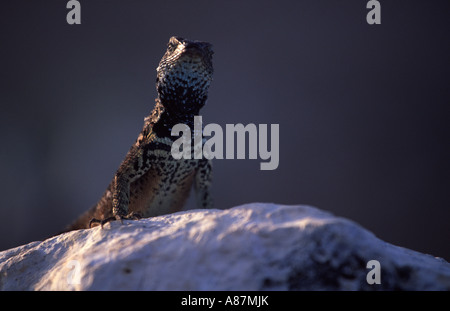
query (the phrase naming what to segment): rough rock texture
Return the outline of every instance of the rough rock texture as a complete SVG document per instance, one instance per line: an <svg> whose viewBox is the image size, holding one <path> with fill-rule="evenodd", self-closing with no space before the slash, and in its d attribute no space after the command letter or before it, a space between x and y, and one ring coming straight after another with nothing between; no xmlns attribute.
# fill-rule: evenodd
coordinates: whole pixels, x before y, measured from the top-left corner
<svg viewBox="0 0 450 311"><path fill-rule="evenodd" d="M34 242L0 253L0 289L5 290L450 290L450 264L444 260L386 243L353 222L307 206L288 206L255 203L224 210L195 210L136 221L125 221L123 226L116 222L105 225L103 231L100 227L66 233L41 242ZM374 259L379 261L381 266L381 284L368 285L366 277L370 269L366 268L367 262Z"/></svg>

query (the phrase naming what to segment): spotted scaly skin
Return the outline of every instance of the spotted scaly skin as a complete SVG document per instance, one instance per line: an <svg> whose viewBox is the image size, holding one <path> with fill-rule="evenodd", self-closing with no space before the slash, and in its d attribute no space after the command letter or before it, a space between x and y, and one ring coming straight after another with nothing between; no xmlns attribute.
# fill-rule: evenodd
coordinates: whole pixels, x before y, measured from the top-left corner
<svg viewBox="0 0 450 311"><path fill-rule="evenodd" d="M156 216L181 211L193 185L196 190L197 208L212 208L212 199L210 194L211 176L211 161L206 159L174 159L171 154L172 143L179 137L171 136L171 130L174 125L180 123L188 125L193 133L194 119L206 102L210 83L213 75L212 56L212 47L208 42L191 41L178 37L172 37L169 41L167 50L160 62L157 71L156 87L158 92L155 107L149 116L145 118L143 128L136 141L130 149L98 203L85 213L65 230L67 231L85 228L105 223L112 220L133 219Z"/></svg>

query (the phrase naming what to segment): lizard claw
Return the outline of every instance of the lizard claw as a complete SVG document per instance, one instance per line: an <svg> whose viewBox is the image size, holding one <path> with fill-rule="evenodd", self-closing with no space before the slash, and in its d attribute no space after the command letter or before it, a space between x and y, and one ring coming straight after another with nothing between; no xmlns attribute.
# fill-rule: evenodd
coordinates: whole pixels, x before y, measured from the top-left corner
<svg viewBox="0 0 450 311"><path fill-rule="evenodd" d="M109 217L102 220L96 219L97 218L92 218L89 223L89 228L92 228L92 225L95 224L100 224L102 229L103 227L103 225L108 222L116 220L116 218L114 217Z"/></svg>
<svg viewBox="0 0 450 311"><path fill-rule="evenodd" d="M125 219L135 220L139 220L139 219L143 218L141 214L136 212L132 212L128 214Z"/></svg>
<svg viewBox="0 0 450 311"><path fill-rule="evenodd" d="M133 212L132 212L127 215L117 215L100 220L95 218L92 218L89 223L89 228L92 228L92 225L95 224L100 224L102 229L103 229L103 225L111 221L118 220L123 224L123 220L138 220L142 218L142 217L139 213Z"/></svg>

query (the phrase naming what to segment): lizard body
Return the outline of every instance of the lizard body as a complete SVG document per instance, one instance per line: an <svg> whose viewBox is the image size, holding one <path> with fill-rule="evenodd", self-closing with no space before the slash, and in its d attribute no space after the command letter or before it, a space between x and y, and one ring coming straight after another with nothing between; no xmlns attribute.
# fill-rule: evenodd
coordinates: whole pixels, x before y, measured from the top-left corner
<svg viewBox="0 0 450 311"><path fill-rule="evenodd" d="M206 159L174 159L171 154L172 144L176 138L171 136L171 129L175 124L182 123L188 125L193 130L194 117L205 104L213 72L212 61L212 48L208 42L191 41L178 37L172 37L169 41L167 50L160 62L157 71L156 87L158 92L155 107L149 116L145 118L143 128L136 141L131 147L100 200L66 229L66 231L91 227L92 224L103 224L111 220L134 219L140 217L150 217L175 212L182 209L193 185L196 191L197 203L198 208L212 208L212 200L209 189L211 184L211 161Z"/></svg>

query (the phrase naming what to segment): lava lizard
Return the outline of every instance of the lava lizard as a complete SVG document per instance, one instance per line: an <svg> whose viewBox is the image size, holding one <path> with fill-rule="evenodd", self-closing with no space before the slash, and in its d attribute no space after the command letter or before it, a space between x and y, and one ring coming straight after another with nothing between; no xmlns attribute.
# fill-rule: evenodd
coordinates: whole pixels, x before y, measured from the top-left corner
<svg viewBox="0 0 450 311"><path fill-rule="evenodd" d="M206 102L213 72L212 59L213 53L211 43L187 40L179 37L171 37L166 51L157 68L156 86L158 95L154 109L144 120L144 126L136 141L130 149L98 203L67 227L65 231L87 228L114 220L133 219L156 216L181 210L194 184L198 208L212 208L212 200L210 192L211 178L211 160L203 159L173 159L171 152L172 143L178 138L170 135L173 126L180 123L188 125L193 133L194 119Z"/></svg>

